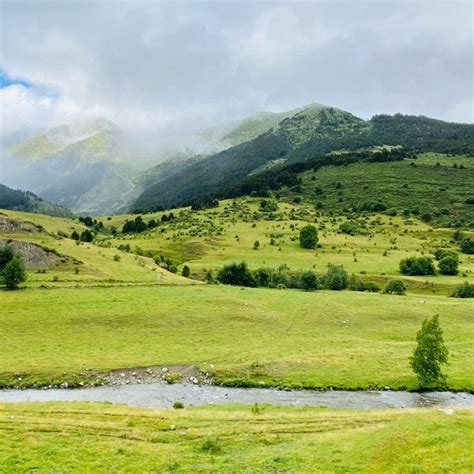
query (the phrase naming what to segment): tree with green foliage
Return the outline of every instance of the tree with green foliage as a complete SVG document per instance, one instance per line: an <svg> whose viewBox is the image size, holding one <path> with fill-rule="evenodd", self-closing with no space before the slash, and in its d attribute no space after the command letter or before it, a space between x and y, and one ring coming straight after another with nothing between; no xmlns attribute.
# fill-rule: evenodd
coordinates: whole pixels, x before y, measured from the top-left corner
<svg viewBox="0 0 474 474"><path fill-rule="evenodd" d="M348 275L343 266L329 264L328 269L324 277L324 286L329 289L338 291L346 289L348 285Z"/></svg>
<svg viewBox="0 0 474 474"><path fill-rule="evenodd" d="M307 225L300 230L299 239L301 248L312 249L316 248L318 241L318 235L316 227L312 225Z"/></svg>
<svg viewBox="0 0 474 474"><path fill-rule="evenodd" d="M458 261L455 257L447 255L440 260L438 265L439 271L441 274L446 275L456 275L458 272Z"/></svg>
<svg viewBox="0 0 474 474"><path fill-rule="evenodd" d="M253 249L256 250L258 250L260 246L260 242L257 240L256 240L253 245Z"/></svg>
<svg viewBox="0 0 474 474"><path fill-rule="evenodd" d="M188 278L190 275L190 268L186 265L184 265L182 271L182 276Z"/></svg>
<svg viewBox="0 0 474 474"><path fill-rule="evenodd" d="M462 253L469 254L474 254L474 240L473 240L469 238L466 238L462 240L460 244L460 249Z"/></svg>
<svg viewBox="0 0 474 474"><path fill-rule="evenodd" d="M11 245L7 244L1 247L0 248L0 272L2 272L5 267L13 258L16 254L15 250L14 249Z"/></svg>
<svg viewBox="0 0 474 474"><path fill-rule="evenodd" d="M406 286L403 281L396 279L392 280L390 280L385 287L383 292L387 294L401 295L405 294L406 290Z"/></svg>
<svg viewBox="0 0 474 474"><path fill-rule="evenodd" d="M410 257L405 259L401 260L399 266L401 273L408 275L431 275L435 274L435 268L433 264L432 258L428 257Z"/></svg>
<svg viewBox="0 0 474 474"><path fill-rule="evenodd" d="M302 273L299 279L301 288L307 291L312 291L317 289L319 285L318 279L315 273L316 272L314 272L310 270Z"/></svg>
<svg viewBox="0 0 474 474"><path fill-rule="evenodd" d="M251 272L248 268L245 262L239 263L233 263L225 266L218 272L217 276L217 280L221 283L231 285L250 287L255 287L256 283L255 279Z"/></svg>
<svg viewBox="0 0 474 474"><path fill-rule="evenodd" d="M94 238L94 235L88 228L81 233L80 240L84 242L92 242Z"/></svg>
<svg viewBox="0 0 474 474"><path fill-rule="evenodd" d="M71 234L71 239L78 241L80 240L80 237L77 231L75 229Z"/></svg>
<svg viewBox="0 0 474 474"><path fill-rule="evenodd" d="M451 297L462 298L474 298L474 285L470 284L466 281L461 285L457 286L450 295Z"/></svg>
<svg viewBox="0 0 474 474"><path fill-rule="evenodd" d="M442 364L446 364L448 360L448 351L444 344L442 330L440 327L438 315L435 315L433 318L424 320L421 328L416 337L417 345L410 360L411 366L418 378L419 383L421 388L428 388L445 381L445 377L441 369Z"/></svg>
<svg viewBox="0 0 474 474"><path fill-rule="evenodd" d="M24 263L22 258L18 255L14 255L12 259L6 264L2 271L2 275L5 285L8 290L13 290L17 289L19 284L26 281L26 271Z"/></svg>

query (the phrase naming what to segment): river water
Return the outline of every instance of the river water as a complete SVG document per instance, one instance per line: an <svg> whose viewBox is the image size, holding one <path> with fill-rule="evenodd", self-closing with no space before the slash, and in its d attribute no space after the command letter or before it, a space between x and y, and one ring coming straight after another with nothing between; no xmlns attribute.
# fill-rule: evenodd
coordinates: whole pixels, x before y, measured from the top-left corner
<svg viewBox="0 0 474 474"><path fill-rule="evenodd" d="M111 402L145 407L162 408L170 407L176 400L188 405L199 405L229 403L253 404L258 403L269 403L277 405L307 406L323 406L336 408L372 409L428 407L433 406L441 408L462 407L474 407L474 395L468 393L438 392L416 393L400 391L329 391L295 390L287 391L265 388L231 388L207 385L151 383L81 388L77 389L50 389L46 390L34 389L18 390L12 389L0 390L0 402L51 401L70 401Z"/></svg>

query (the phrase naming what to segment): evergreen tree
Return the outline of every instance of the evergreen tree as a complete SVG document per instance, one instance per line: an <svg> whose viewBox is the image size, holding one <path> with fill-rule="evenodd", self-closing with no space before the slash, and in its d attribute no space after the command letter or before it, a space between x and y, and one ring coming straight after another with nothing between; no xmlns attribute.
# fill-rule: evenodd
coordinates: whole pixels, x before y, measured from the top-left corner
<svg viewBox="0 0 474 474"><path fill-rule="evenodd" d="M318 236L316 227L312 225L307 225L300 230L299 241L300 239L300 246L303 248L312 249L316 248L318 241Z"/></svg>
<svg viewBox="0 0 474 474"><path fill-rule="evenodd" d="M14 290L18 288L18 285L26 280L26 271L24 263L21 257L16 254L6 265L2 271L2 275L7 289L10 290Z"/></svg>
<svg viewBox="0 0 474 474"><path fill-rule="evenodd" d="M444 381L445 377L441 370L441 365L447 363L448 357L448 351L444 344L442 333L439 323L438 314L431 319L425 319L420 330L417 334L416 339L418 343L413 355L410 360L411 365L418 378L421 387L428 387Z"/></svg>

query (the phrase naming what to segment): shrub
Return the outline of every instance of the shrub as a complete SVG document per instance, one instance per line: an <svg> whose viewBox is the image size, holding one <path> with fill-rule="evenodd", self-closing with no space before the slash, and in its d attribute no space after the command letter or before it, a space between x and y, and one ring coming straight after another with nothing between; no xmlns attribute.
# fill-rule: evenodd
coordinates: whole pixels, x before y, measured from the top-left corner
<svg viewBox="0 0 474 474"><path fill-rule="evenodd" d="M466 281L461 285L457 286L453 291L450 296L452 297L461 298L474 298L474 285L470 284Z"/></svg>
<svg viewBox="0 0 474 474"><path fill-rule="evenodd" d="M356 222L346 221L339 226L339 231L342 233L350 235L356 235L360 233L360 229Z"/></svg>
<svg viewBox="0 0 474 474"><path fill-rule="evenodd" d="M431 319L424 319L422 326L416 337L417 345L413 355L410 360L411 365L418 378L421 387L428 387L439 382L443 382L445 377L441 370L441 365L447 363L448 357L448 351L444 344L442 333L437 314Z"/></svg>
<svg viewBox="0 0 474 474"><path fill-rule="evenodd" d="M429 257L409 257L409 258L401 260L399 266L401 273L408 275L430 275L435 273L435 268L432 259Z"/></svg>
<svg viewBox="0 0 474 474"><path fill-rule="evenodd" d="M259 246L260 248L260 243L257 239L255 242L254 240L253 248L254 250L258 250Z"/></svg>
<svg viewBox="0 0 474 474"><path fill-rule="evenodd" d="M0 272L2 272L6 265L12 260L15 255L16 257L16 253L14 249L11 245L8 244L1 247L0 248Z"/></svg>
<svg viewBox="0 0 474 474"><path fill-rule="evenodd" d="M14 290L18 288L18 285L26 280L26 271L24 263L22 258L18 255L14 255L12 259L6 264L2 271L2 275L5 283L6 288L9 290Z"/></svg>
<svg viewBox="0 0 474 474"><path fill-rule="evenodd" d="M217 279L220 283L239 286L254 287L256 286L256 282L251 272L248 268L246 262L242 262L238 264L234 263L225 266L219 271L217 275Z"/></svg>
<svg viewBox="0 0 474 474"><path fill-rule="evenodd" d="M261 200L259 204L259 210L262 212L274 212L278 211L278 205L277 201L273 200Z"/></svg>
<svg viewBox="0 0 474 474"><path fill-rule="evenodd" d="M301 288L307 291L312 291L317 289L319 285L318 279L316 275L313 271L307 271L300 274L299 280Z"/></svg>
<svg viewBox="0 0 474 474"><path fill-rule="evenodd" d="M316 227L312 225L307 225L300 230L299 241L300 239L300 247L308 249L312 249L316 248L318 241L318 236Z"/></svg>
<svg viewBox="0 0 474 474"><path fill-rule="evenodd" d="M94 235L88 228L81 233L80 240L84 242L92 242L94 238Z"/></svg>
<svg viewBox="0 0 474 474"><path fill-rule="evenodd" d="M176 409L184 409L184 405L183 403L179 401L175 401L173 404L173 408Z"/></svg>
<svg viewBox="0 0 474 474"><path fill-rule="evenodd" d="M75 230L71 233L71 237L70 238L74 240L79 241L80 239L80 237L77 231Z"/></svg>
<svg viewBox="0 0 474 474"><path fill-rule="evenodd" d="M464 239L464 235L461 230L457 229L453 234L453 240L454 240L458 242L462 241Z"/></svg>
<svg viewBox="0 0 474 474"><path fill-rule="evenodd" d="M438 249L433 253L434 255L436 260L438 260L438 261L445 257L449 256L455 258L457 261L458 259L458 254L455 252L451 250L445 249Z"/></svg>
<svg viewBox="0 0 474 474"><path fill-rule="evenodd" d="M384 293L389 294L401 295L405 294L406 290L406 285L400 280L396 279L394 280L390 280L387 284L384 289Z"/></svg>
<svg viewBox="0 0 474 474"><path fill-rule="evenodd" d="M368 281L364 283L365 285L365 291L372 292L380 292L381 289L379 285L376 283L372 281Z"/></svg>
<svg viewBox="0 0 474 474"><path fill-rule="evenodd" d="M456 275L458 272L458 259L448 255L448 256L443 257L439 262L438 266L439 270L440 273L444 275Z"/></svg>
<svg viewBox="0 0 474 474"><path fill-rule="evenodd" d="M182 276L188 278L190 275L190 268L186 265L184 265L182 271Z"/></svg>
<svg viewBox="0 0 474 474"><path fill-rule="evenodd" d="M365 285L362 279L352 274L348 282L348 288L353 291L365 291Z"/></svg>
<svg viewBox="0 0 474 474"><path fill-rule="evenodd" d="M469 254L474 254L474 240L473 240L469 238L466 238L462 240L460 244L460 249L462 253Z"/></svg>
<svg viewBox="0 0 474 474"><path fill-rule="evenodd" d="M329 289L338 291L347 288L348 284L348 275L342 266L340 266L329 264L328 269L324 277L324 283L325 287Z"/></svg>
<svg viewBox="0 0 474 474"><path fill-rule="evenodd" d="M113 260L117 262L121 260L121 259L120 255L116 255L118 254L114 255Z"/></svg>

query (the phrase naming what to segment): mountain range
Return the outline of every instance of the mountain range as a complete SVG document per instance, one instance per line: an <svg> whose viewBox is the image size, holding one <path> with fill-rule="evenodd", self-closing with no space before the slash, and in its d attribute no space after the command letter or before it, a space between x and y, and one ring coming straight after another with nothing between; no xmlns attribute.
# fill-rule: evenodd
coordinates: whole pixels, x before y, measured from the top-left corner
<svg viewBox="0 0 474 474"><path fill-rule="evenodd" d="M398 115L380 115L366 121L342 110L314 103L302 108L280 113L260 112L245 119L189 132L185 146L150 147L131 137L110 121L100 118L77 121L51 129L2 150L1 161L1 181L10 186L34 192L41 198L79 214L109 214L138 209L142 210L165 208L192 204L255 174L309 159L319 154L341 151L360 150L382 145L400 146L417 151L427 151L474 154L474 125L457 124L421 117Z"/></svg>

